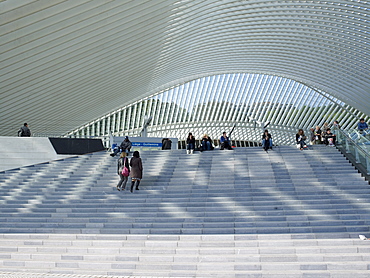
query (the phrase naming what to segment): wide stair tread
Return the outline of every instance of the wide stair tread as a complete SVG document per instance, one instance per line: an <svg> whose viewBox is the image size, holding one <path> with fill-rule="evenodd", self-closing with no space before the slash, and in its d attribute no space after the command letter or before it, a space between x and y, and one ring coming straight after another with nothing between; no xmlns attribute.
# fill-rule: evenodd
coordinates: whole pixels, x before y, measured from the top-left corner
<svg viewBox="0 0 370 278"><path fill-rule="evenodd" d="M0 173L0 271L14 273L48 273L52 275L96 275L100 277L112 275L126 276L178 277L369 277L370 248L367 241L360 241L358 234L370 234L370 188L368 183L336 149L314 146L308 151L301 151L289 146L281 146L267 153L258 148L239 148L233 151L214 151L186 155L184 150L174 151L141 152L144 168L144 176L138 192L117 192L117 160L104 152L76 157L8 171Z"/></svg>

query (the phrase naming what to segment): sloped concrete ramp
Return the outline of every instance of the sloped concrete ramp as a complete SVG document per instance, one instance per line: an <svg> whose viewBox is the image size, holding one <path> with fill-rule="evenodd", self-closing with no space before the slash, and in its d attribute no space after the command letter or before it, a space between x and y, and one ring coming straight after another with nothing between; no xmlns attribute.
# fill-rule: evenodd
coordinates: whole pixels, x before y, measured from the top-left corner
<svg viewBox="0 0 370 278"><path fill-rule="evenodd" d="M7 170L46 162L60 158L57 154L53 147L48 138L44 137L8 137L0 136L0 171L4 171Z"/></svg>

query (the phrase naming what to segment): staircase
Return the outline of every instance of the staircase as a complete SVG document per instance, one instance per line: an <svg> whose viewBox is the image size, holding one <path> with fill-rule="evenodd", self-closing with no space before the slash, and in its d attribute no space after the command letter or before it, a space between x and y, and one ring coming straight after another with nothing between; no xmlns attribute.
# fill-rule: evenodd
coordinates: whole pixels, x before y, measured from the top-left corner
<svg viewBox="0 0 370 278"><path fill-rule="evenodd" d="M370 241L360 241L358 234L369 236L370 210L370 186L335 148L314 145L309 151L301 151L289 146L281 146L267 153L258 148L239 148L233 151L213 151L186 155L184 151L167 151L141 152L145 173L138 192L117 191L115 187L118 181L116 160L104 152L86 155L9 171L0 172L0 277L37 277L58 277L72 275L80 277L124 276L161 277L364 277L370 277Z"/></svg>

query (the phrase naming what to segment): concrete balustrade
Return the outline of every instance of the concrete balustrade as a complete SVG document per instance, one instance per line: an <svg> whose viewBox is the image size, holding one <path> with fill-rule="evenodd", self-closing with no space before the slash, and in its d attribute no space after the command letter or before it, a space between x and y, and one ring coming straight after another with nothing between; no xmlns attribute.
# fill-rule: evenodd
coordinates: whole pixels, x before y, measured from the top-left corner
<svg viewBox="0 0 370 278"><path fill-rule="evenodd" d="M65 158L71 156L62 155L58 155L54 149L48 138L44 137L10 137L0 136L0 171L3 171L31 165L48 162L53 160Z"/></svg>

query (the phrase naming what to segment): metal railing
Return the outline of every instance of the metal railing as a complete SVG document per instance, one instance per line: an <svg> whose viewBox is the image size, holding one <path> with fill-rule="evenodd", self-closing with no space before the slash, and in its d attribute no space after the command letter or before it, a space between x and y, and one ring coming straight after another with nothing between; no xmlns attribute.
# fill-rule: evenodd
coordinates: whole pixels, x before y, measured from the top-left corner
<svg viewBox="0 0 370 278"><path fill-rule="evenodd" d="M352 154L355 159L355 163L360 164L366 169L367 175L370 175L370 134L362 133L354 129L342 130L337 128L333 128L333 133L336 134L337 140L337 145L341 145L347 154Z"/></svg>

